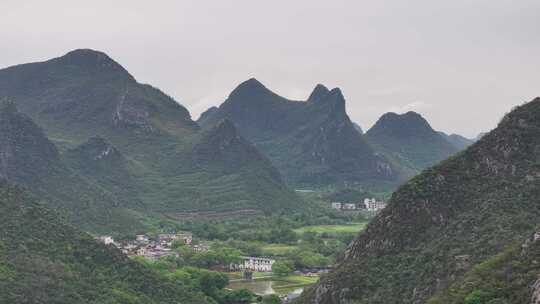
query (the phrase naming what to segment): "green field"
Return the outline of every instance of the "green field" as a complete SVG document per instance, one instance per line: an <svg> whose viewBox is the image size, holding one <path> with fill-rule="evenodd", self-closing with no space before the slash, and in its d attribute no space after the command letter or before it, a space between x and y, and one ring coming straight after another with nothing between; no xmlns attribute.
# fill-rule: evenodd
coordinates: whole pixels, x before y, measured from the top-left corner
<svg viewBox="0 0 540 304"><path fill-rule="evenodd" d="M298 275L292 275L282 278L278 278L273 282L272 287L277 294L284 295L295 290L295 289L302 288L315 284L319 279L319 277L310 277Z"/></svg>
<svg viewBox="0 0 540 304"><path fill-rule="evenodd" d="M356 233L364 229L367 223L363 222L364 223L354 223L342 225L327 225L307 226L296 229L294 231L299 234L303 234L305 232L328 233Z"/></svg>
<svg viewBox="0 0 540 304"><path fill-rule="evenodd" d="M293 245L279 244L270 244L266 245L261 248L264 255L277 256L285 255L297 249L297 246Z"/></svg>

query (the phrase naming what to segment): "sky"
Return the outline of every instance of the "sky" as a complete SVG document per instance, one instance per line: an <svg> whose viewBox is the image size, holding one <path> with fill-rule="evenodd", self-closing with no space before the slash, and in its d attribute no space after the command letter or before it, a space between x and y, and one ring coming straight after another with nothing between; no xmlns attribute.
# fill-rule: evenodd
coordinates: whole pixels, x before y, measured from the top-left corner
<svg viewBox="0 0 540 304"><path fill-rule="evenodd" d="M89 1L57 0L0 0L0 68L22 63L46 60L79 48L89 48L103 51L124 66L138 81L158 87L188 108L194 118L210 106L221 104L235 87L244 80L254 77L276 93L291 99L304 100L317 83L341 88L347 100L347 110L350 118L367 130L383 113L415 111L420 113L438 130L473 137L496 126L501 117L511 109L540 95L540 0L464 0L442 1L430 0L322 1L316 0L262 1L252 0L178 1L98 0Z"/></svg>

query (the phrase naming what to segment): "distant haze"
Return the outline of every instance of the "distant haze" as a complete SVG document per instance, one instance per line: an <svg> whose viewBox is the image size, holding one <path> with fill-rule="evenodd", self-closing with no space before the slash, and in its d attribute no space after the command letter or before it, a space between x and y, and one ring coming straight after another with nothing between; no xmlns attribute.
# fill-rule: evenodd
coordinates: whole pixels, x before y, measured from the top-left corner
<svg viewBox="0 0 540 304"><path fill-rule="evenodd" d="M413 110L425 116L436 129L450 133L456 132L471 137L494 127L500 118L513 107L540 95L540 0L525 0L389 1L318 1L314 0L278 1L136 1L132 0L96 1L26 1L2 0L0 24L0 67L57 57L75 48L89 48L104 51L124 66L140 81L159 87L189 109L194 119L209 106L220 104L237 84L251 77L257 78L276 93L294 99L305 99L318 82L330 87L340 87L346 96L349 116L366 130L386 111L402 112Z"/></svg>

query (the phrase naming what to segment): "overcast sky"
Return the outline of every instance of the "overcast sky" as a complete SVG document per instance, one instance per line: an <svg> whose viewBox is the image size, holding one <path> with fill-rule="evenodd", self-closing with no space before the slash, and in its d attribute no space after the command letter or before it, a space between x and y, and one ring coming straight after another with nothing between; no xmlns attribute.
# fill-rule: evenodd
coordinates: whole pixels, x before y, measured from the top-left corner
<svg viewBox="0 0 540 304"><path fill-rule="evenodd" d="M387 111L403 112L413 110L425 116L435 129L472 136L494 127L501 117L513 107L540 95L540 0L464 0L442 1L428 0L320 1L314 0L228 1L152 1L118 0L110 1L0 0L0 67L53 58L77 48L90 48L104 51L130 71L138 80L159 87L189 109L194 119L209 106L220 104L237 84L253 76L278 94L294 99L305 99L317 83L342 89L347 100L347 110L352 119L366 129Z"/></svg>

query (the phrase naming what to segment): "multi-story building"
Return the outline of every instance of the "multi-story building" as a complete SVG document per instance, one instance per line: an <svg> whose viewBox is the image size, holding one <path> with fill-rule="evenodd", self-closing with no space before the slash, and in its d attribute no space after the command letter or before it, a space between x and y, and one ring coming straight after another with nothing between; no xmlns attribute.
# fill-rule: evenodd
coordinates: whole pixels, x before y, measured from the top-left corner
<svg viewBox="0 0 540 304"><path fill-rule="evenodd" d="M231 269L236 270L248 270L262 272L272 272L272 266L275 260L267 258L257 257L242 257L241 263L231 265Z"/></svg>
<svg viewBox="0 0 540 304"><path fill-rule="evenodd" d="M366 198L364 201L365 208L369 211L378 211L383 209L386 207L386 203L382 202L383 201L378 201L374 198Z"/></svg>

